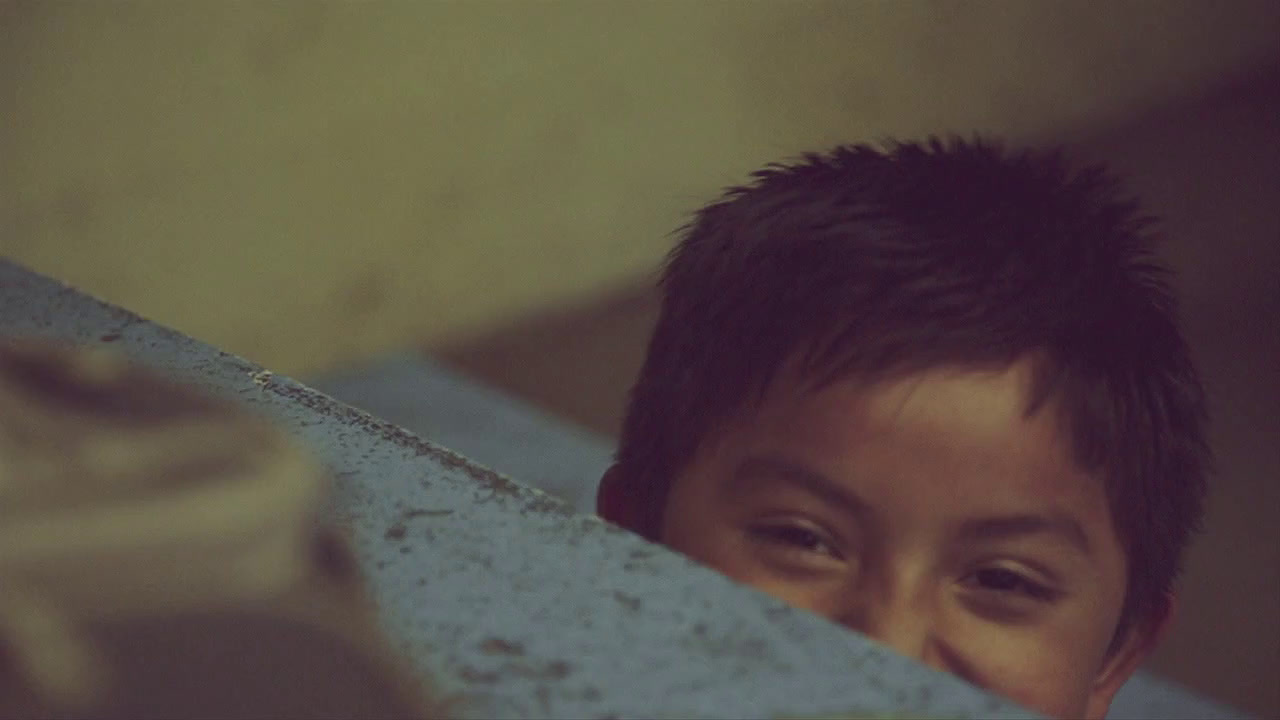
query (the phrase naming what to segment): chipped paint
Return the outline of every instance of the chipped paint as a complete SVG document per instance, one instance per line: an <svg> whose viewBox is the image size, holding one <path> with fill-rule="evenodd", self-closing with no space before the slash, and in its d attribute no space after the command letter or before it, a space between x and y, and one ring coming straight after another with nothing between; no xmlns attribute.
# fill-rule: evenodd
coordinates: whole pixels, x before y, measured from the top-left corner
<svg viewBox="0 0 1280 720"><path fill-rule="evenodd" d="M480 652L490 655L498 654L507 655L524 655L524 648L522 644L517 642L513 642L496 637L490 637L480 644Z"/></svg>

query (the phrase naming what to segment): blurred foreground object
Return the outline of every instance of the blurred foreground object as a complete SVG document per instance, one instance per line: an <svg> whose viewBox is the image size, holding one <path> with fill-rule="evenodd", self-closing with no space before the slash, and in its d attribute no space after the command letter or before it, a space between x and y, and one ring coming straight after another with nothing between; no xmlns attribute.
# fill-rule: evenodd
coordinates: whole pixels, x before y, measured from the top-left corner
<svg viewBox="0 0 1280 720"><path fill-rule="evenodd" d="M280 431L244 410L161 378L108 351L21 340L0 340L0 717L197 718L440 717L382 642L344 538L317 520L327 487L326 475Z"/></svg>

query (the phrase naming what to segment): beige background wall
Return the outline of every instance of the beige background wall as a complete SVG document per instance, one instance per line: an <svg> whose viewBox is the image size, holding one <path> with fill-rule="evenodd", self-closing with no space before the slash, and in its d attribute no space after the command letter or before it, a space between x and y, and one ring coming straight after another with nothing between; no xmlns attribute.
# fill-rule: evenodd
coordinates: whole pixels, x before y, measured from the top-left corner
<svg viewBox="0 0 1280 720"><path fill-rule="evenodd" d="M1154 102L1191 91L1277 51L1280 4L1265 0L1221 4L1187 0L1131 2L714 2L710 0L538 2L39 2L0 2L0 251L157 320L282 371L305 375L420 339L462 336L525 311L608 288L649 269L668 245L666 234L705 194L765 161L837 140L979 129L1029 139L1069 134L1122 119Z"/></svg>
<svg viewBox="0 0 1280 720"><path fill-rule="evenodd" d="M1184 682L1268 716L1280 715L1280 525L1280 363L1280 213L1280 145L1278 76L1243 72L1280 55L1280 3L756 3L677 2L485 3L0 3L0 252L279 371L307 375L403 346L429 346L480 376L604 432L613 431L652 316L652 296L624 291L652 270L686 212L763 162L846 140L980 129L1023 141L1067 139L1131 172L1136 189L1170 220L1173 259L1183 269L1192 335L1214 392L1217 445L1224 464L1206 535L1192 555L1183 620L1154 664Z"/></svg>

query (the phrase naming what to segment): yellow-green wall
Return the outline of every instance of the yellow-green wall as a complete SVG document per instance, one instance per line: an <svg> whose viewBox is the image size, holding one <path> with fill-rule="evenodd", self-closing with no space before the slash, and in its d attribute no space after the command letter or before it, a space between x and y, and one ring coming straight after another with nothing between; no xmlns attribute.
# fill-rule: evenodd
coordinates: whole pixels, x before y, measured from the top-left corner
<svg viewBox="0 0 1280 720"><path fill-rule="evenodd" d="M1150 104L1200 87L1275 50L1280 4L1177 2L1108 3L1044 2L614 2L84 2L0 3L0 253L282 372L306 375L395 347L464 335L531 309L605 289L653 269L686 211L762 162L840 141L953 130L999 132L1018 140L1052 139L1116 121Z"/></svg>

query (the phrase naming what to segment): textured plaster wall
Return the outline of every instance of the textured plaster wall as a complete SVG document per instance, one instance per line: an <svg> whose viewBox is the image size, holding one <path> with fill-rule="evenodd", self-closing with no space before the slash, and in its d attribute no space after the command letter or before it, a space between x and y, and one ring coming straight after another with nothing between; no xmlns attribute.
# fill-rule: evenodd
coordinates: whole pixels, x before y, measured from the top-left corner
<svg viewBox="0 0 1280 720"><path fill-rule="evenodd" d="M1115 122L1158 100L1194 90L1276 51L1280 5L1260 0L1223 5L1198 2L743 2L1 2L0 18L0 253L284 373L315 373L418 341L465 336L528 311L592 293L651 269L668 245L666 234L709 192L767 160L838 141L953 130L999 132L1017 139L1056 137Z"/></svg>

